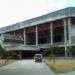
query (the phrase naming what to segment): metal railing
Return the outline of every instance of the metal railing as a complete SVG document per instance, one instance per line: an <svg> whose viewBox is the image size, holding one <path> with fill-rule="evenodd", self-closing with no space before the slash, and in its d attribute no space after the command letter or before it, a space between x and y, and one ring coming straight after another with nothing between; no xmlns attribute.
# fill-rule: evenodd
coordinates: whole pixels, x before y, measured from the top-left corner
<svg viewBox="0 0 75 75"><path fill-rule="evenodd" d="M3 34L4 39L15 40L22 40L22 41L24 40L20 37L22 36L17 36L9 34Z"/></svg>

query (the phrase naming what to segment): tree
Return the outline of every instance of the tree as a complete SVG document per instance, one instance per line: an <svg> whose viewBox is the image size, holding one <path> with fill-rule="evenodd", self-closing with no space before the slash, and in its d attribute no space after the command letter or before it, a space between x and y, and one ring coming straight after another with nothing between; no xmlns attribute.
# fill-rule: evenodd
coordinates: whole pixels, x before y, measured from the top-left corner
<svg viewBox="0 0 75 75"><path fill-rule="evenodd" d="M5 53L5 49L1 47L3 46L0 45L0 59L2 59L3 58Z"/></svg>
<svg viewBox="0 0 75 75"><path fill-rule="evenodd" d="M51 51L49 50L51 49L47 48L45 49L44 49L42 53L44 57L45 56L49 56Z"/></svg>
<svg viewBox="0 0 75 75"><path fill-rule="evenodd" d="M53 62L54 65L56 61L55 60L55 56L54 51L56 51L60 49L59 47L55 46L55 47L51 45L48 45L48 49L47 47L46 52L43 53L46 54L49 58L50 56L50 58Z"/></svg>
<svg viewBox="0 0 75 75"><path fill-rule="evenodd" d="M70 56L74 57L75 55L75 47L68 47L68 51L70 52Z"/></svg>
<svg viewBox="0 0 75 75"><path fill-rule="evenodd" d="M9 51L11 59L19 59L19 54L17 53L18 52L12 51L10 53Z"/></svg>
<svg viewBox="0 0 75 75"><path fill-rule="evenodd" d="M44 57L45 56L51 56L53 53L53 46L49 45L46 46L48 47L44 49L42 53Z"/></svg>

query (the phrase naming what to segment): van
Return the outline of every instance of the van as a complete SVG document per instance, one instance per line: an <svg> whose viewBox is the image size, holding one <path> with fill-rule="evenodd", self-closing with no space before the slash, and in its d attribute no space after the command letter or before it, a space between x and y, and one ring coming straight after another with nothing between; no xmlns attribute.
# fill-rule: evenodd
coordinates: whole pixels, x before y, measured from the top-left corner
<svg viewBox="0 0 75 75"><path fill-rule="evenodd" d="M42 62L42 54L35 54L34 58L35 62L39 62L37 61Z"/></svg>

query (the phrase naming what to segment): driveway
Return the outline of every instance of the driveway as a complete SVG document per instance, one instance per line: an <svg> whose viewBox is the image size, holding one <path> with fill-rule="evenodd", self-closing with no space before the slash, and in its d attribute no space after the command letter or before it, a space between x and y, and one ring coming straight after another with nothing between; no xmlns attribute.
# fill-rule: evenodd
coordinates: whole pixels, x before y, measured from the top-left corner
<svg viewBox="0 0 75 75"><path fill-rule="evenodd" d="M49 69L48 66L43 63L38 63L40 62L35 63L37 62L34 62L34 60L22 60L15 62L6 66L1 67L0 70L0 75L56 75L52 72L53 71Z"/></svg>

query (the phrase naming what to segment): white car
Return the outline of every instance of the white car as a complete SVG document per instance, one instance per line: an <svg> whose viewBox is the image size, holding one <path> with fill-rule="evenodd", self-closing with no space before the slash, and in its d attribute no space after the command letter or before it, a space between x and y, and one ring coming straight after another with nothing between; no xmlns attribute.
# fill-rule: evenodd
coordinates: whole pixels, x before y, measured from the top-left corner
<svg viewBox="0 0 75 75"><path fill-rule="evenodd" d="M42 62L42 54L35 54L35 58L34 56L35 62L39 62L37 61Z"/></svg>

